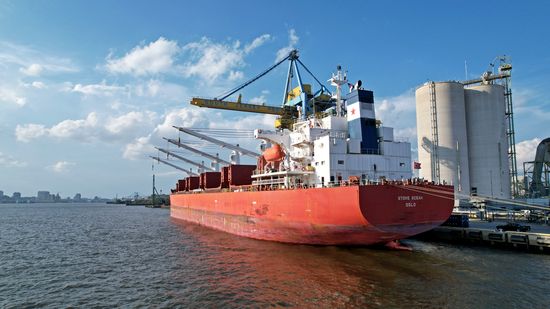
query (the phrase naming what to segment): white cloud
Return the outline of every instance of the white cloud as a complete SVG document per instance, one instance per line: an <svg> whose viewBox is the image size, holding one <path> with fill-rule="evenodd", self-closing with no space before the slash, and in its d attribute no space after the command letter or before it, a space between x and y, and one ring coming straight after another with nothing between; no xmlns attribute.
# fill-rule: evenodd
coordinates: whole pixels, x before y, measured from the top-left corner
<svg viewBox="0 0 550 309"><path fill-rule="evenodd" d="M86 143L100 141L108 143L130 141L139 136L152 130L158 120L156 114L150 111L138 112L133 111L116 117L108 116L102 116L95 112L89 113L85 119L80 119L74 120L70 119L64 120L48 128L43 125L33 124L17 125L15 132L18 141L27 142L40 137L48 137L60 140L73 140Z"/></svg>
<svg viewBox="0 0 550 309"><path fill-rule="evenodd" d="M141 112L137 112L133 111L121 116L109 119L105 125L105 129L112 134L117 135L127 132L138 131L139 127L145 126L149 126L155 122L156 118L156 113L149 111Z"/></svg>
<svg viewBox="0 0 550 309"><path fill-rule="evenodd" d="M266 129L273 129L274 124L276 117L275 115L262 114L264 115L253 115L247 116L240 118L235 122L231 120L226 120L222 122L212 124L212 127L221 128L233 129L244 130L253 130L257 128Z"/></svg>
<svg viewBox="0 0 550 309"><path fill-rule="evenodd" d="M120 101L118 100L114 100L116 101L111 102L109 106L111 109L116 110L120 110L123 105L124 104Z"/></svg>
<svg viewBox="0 0 550 309"><path fill-rule="evenodd" d="M184 99L189 97L187 88L181 85L173 83L170 83L155 79L150 80L133 86L126 86L131 89L132 93L138 96L145 97L158 98L170 100L180 102Z"/></svg>
<svg viewBox="0 0 550 309"><path fill-rule="evenodd" d="M394 138L398 141L405 141L411 143L414 158L414 153L417 146L416 109L415 96L414 89L410 89L399 95L379 99L375 99L375 108L376 118L382 121L383 126L391 127L394 128Z"/></svg>
<svg viewBox="0 0 550 309"><path fill-rule="evenodd" d="M15 90L2 87L0 89L0 102L4 102L17 105L17 106L21 107L27 104L27 99L16 92Z"/></svg>
<svg viewBox="0 0 550 309"><path fill-rule="evenodd" d="M85 95L96 96L111 96L116 93L125 91L125 88L120 86L108 85L104 81L100 84L91 84L87 85L77 84L73 86L69 91L74 92L81 93Z"/></svg>
<svg viewBox="0 0 550 309"><path fill-rule="evenodd" d="M87 97L108 97L114 99L108 105L114 109L118 109L122 106L132 107L132 105L128 103L130 98L135 103L144 102L137 98L153 98L174 101L179 103L183 99L187 99L189 96L187 88L179 84L171 83L156 79L149 79L151 80L139 81L132 83L128 83L123 85L109 84L105 81L97 84L78 84L74 85L70 82L66 82L58 89L63 92L67 92L80 93Z"/></svg>
<svg viewBox="0 0 550 309"><path fill-rule="evenodd" d="M244 78L244 73L241 71L232 71L234 70L230 71L228 78L229 81L235 81L240 80Z"/></svg>
<svg viewBox="0 0 550 309"><path fill-rule="evenodd" d="M45 53L26 46L11 43L3 41L4 42L0 42L0 65L7 67L14 66L14 72L19 72L28 76L37 76L54 73L71 73L76 72L80 69L73 64L71 60L67 58L52 56Z"/></svg>
<svg viewBox="0 0 550 309"><path fill-rule="evenodd" d="M287 56L291 51L295 49L299 41L299 38L296 33L295 29L290 29L289 32L289 38L288 45L278 50L276 54L276 58L275 62L277 62L281 60Z"/></svg>
<svg viewBox="0 0 550 309"><path fill-rule="evenodd" d="M262 45L272 37L268 34L264 34L254 39L251 43L246 45L244 49L245 54L246 53L249 53Z"/></svg>
<svg viewBox="0 0 550 309"><path fill-rule="evenodd" d="M79 69L74 65L70 59L60 57L52 56L40 51L24 46L10 43L4 41L0 41L0 105L7 103L17 107L22 107L28 104L32 97L36 97L35 89L45 89L46 85L41 81L27 82L29 77L47 75L68 72L75 72ZM48 103L48 100L40 97L41 102Z"/></svg>
<svg viewBox="0 0 550 309"><path fill-rule="evenodd" d="M64 173L69 171L69 168L76 165L75 163L66 161L59 161L51 165L46 168L57 173Z"/></svg>
<svg viewBox="0 0 550 309"><path fill-rule="evenodd" d="M186 63L184 67L184 75L187 77L197 76L206 81L213 82L218 78L236 68L242 67L244 63L243 55L242 51L237 48L238 44L232 46L227 44L215 43L206 38L203 38L198 42L189 43L182 48L191 54L192 61Z"/></svg>
<svg viewBox="0 0 550 309"><path fill-rule="evenodd" d="M395 127L399 126L399 124L404 122L408 125L415 122L415 111L416 111L415 94L412 88L404 93L394 97L384 98L376 102L375 105L376 117L382 121L385 125Z"/></svg>
<svg viewBox="0 0 550 309"><path fill-rule="evenodd" d="M162 137L166 137L173 136L177 132L172 126L189 127L209 127L211 123L214 123L221 120L221 115L218 113L213 113L205 109L190 107L169 111L166 115L164 115L163 121L156 126L149 134L135 139L126 145L123 153L123 157L130 160L133 160L145 158L149 155L153 154L155 150L153 144L159 142Z"/></svg>
<svg viewBox="0 0 550 309"><path fill-rule="evenodd" d="M252 104L262 104L266 103L266 98L262 93L262 95L255 97L254 97L247 101Z"/></svg>
<svg viewBox="0 0 550 309"><path fill-rule="evenodd" d="M166 73L172 71L175 58L179 52L180 49L176 41L171 41L161 37L159 39L145 46L138 46L133 49L123 57L117 59L111 58L111 54L107 58L107 62L106 67L109 72L114 73L132 74L133 75L140 76L153 74Z"/></svg>
<svg viewBox="0 0 550 309"><path fill-rule="evenodd" d="M224 114L210 110L193 107L188 107L167 112L161 119L156 113L149 111L134 111L119 115L115 117L102 115L95 112L89 113L85 119L70 119L64 120L50 127L38 124L26 124L17 126L15 132L18 141L28 142L41 137L53 138L61 141L66 140L71 140L83 143L92 143L99 142L123 144L122 158L131 159L145 158L154 152L153 144L158 144L165 137L173 136L178 133L172 126L203 128L220 128L246 130L257 128L272 128L276 116L268 115L249 115L239 118L227 118ZM235 139L230 142L256 147L257 141L251 139L243 140Z"/></svg>
<svg viewBox="0 0 550 309"><path fill-rule="evenodd" d="M184 76L189 77L197 76L208 83L211 84L219 78L227 74L229 80L235 80L243 78L244 74L237 69L245 65L244 59L246 55L266 42L272 36L265 34L256 38L250 43L241 48L240 42L236 41L232 44L216 43L204 37L199 41L186 44L182 49L191 56L191 60L185 63L183 67L183 72Z"/></svg>
<svg viewBox="0 0 550 309"><path fill-rule="evenodd" d="M189 107L168 112L164 117L163 122L156 126L154 133L158 136L166 136L174 132L173 126L190 127L208 127L211 121L215 122L220 117L218 113L213 113L207 110L208 109L204 109Z"/></svg>
<svg viewBox="0 0 550 309"><path fill-rule="evenodd" d="M411 89L401 94L393 97L383 98L375 102L375 106L376 118L381 120L384 126L393 127L394 129L394 137L398 140L410 142L414 148L417 142L415 97L413 89Z"/></svg>
<svg viewBox="0 0 550 309"><path fill-rule="evenodd" d="M540 120L546 120L550 118L550 105L548 102L546 91L541 89L533 88L523 88L519 87L514 89L513 90L513 94L514 114L516 114L516 117L520 117L525 116L530 118L534 117Z"/></svg>
<svg viewBox="0 0 550 309"><path fill-rule="evenodd" d="M25 162L19 161L8 155L4 154L1 151L0 154L0 166L9 167L23 167L27 166L27 163Z"/></svg>
<svg viewBox="0 0 550 309"><path fill-rule="evenodd" d="M156 80L150 80L147 85L147 93L151 96L153 97L157 95L161 89L162 84L160 81Z"/></svg>
<svg viewBox="0 0 550 309"><path fill-rule="evenodd" d="M410 142L412 143L417 141L417 131L416 127L409 127L407 128L403 128L395 129L394 132L394 138L399 141L399 140L404 141Z"/></svg>
<svg viewBox="0 0 550 309"><path fill-rule="evenodd" d="M43 82L37 81L35 81L31 83L31 86L38 89L42 89L46 88L46 86Z"/></svg>
<svg viewBox="0 0 550 309"><path fill-rule="evenodd" d="M530 140L521 141L523 142L516 143L516 156L517 166L518 170L523 171L523 162L533 161L535 159L535 155L537 147L543 139L540 138L534 138Z"/></svg>
<svg viewBox="0 0 550 309"><path fill-rule="evenodd" d="M150 141L150 136L145 136L147 137L142 137L136 138L133 142L126 145L123 154L123 158L131 160L135 160L145 158L147 154L152 154L155 150L153 146L149 143Z"/></svg>
<svg viewBox="0 0 550 309"><path fill-rule="evenodd" d="M85 141L89 141L95 137L95 134L90 134L97 125L98 123L97 115L94 111L88 115L86 119L72 120L65 120L55 125L48 130L49 136L63 139L64 138L73 138Z"/></svg>
<svg viewBox="0 0 550 309"><path fill-rule="evenodd" d="M17 125L15 131L16 139L19 141L25 142L29 142L33 139L35 139L43 136L47 134L48 132L44 125L38 124L27 124L23 125Z"/></svg>
<svg viewBox="0 0 550 309"><path fill-rule="evenodd" d="M20 71L24 74L30 76L38 76L44 71L44 67L42 65L35 63L32 64L25 68L20 68Z"/></svg>
<svg viewBox="0 0 550 309"><path fill-rule="evenodd" d="M157 40L146 45L137 46L120 58L114 58L112 54L107 55L105 67L107 71L117 74L130 74L136 76L152 75L156 74L181 72L186 77L198 77L209 84L224 76L230 81L241 80L245 76L239 69L245 65L244 57L271 39L271 35L264 34L257 37L243 47L239 41L224 43L216 43L205 37L198 41L189 43L180 48L177 42L161 37ZM188 58L184 64L178 64L178 56L183 52Z"/></svg>

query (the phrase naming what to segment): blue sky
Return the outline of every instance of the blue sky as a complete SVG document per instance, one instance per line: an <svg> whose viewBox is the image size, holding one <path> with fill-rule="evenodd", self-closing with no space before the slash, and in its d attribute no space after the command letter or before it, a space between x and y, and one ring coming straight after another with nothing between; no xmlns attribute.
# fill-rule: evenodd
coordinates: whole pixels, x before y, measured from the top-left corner
<svg viewBox="0 0 550 309"><path fill-rule="evenodd" d="M270 126L273 119L269 116L200 109L188 105L191 96L215 96L245 81L275 62L278 53L293 48L299 49L302 61L322 80L327 80L337 64L344 66L351 80L361 79L367 88L374 90L378 116L388 125L396 128L396 135L409 139L416 148L414 89L428 80L465 80L465 60L468 67L468 78L479 77L497 55L510 55L512 60L518 161L532 160L534 149L540 140L550 136L550 94L550 22L547 16L550 6L547 2L535 1L528 5L517 2L487 1L422 1L372 1L318 2L275 1L269 2L231 1L188 2L164 1L0 1L0 189L9 194L16 190L27 196L36 195L37 190L48 190L68 197L80 192L85 196L123 196L138 192L148 195L151 184L151 161L147 156L156 154L152 146L166 147L161 136L178 137L171 125L200 127L250 129ZM242 91L244 100L280 105L286 72L283 67ZM154 165L159 188L166 192L182 175L168 167ZM195 144L212 153L224 151L212 146ZM243 146L256 147L250 141L238 140Z"/></svg>

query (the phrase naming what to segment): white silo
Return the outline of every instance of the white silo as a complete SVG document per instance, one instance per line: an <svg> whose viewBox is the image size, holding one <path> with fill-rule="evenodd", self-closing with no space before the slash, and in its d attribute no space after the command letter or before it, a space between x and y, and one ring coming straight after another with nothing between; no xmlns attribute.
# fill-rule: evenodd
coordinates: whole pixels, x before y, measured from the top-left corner
<svg viewBox="0 0 550 309"><path fill-rule="evenodd" d="M508 142L506 132L506 123L504 89L502 85L478 85L465 88L466 115L469 158L470 186L473 191L477 191L477 195L509 199L510 195L510 177L508 155Z"/></svg>
<svg viewBox="0 0 550 309"><path fill-rule="evenodd" d="M468 198L470 186L469 181L468 150L465 109L464 86L457 82L430 82L416 89L416 108L417 122L418 154L421 165L420 176L426 179L442 183L453 184L455 188L455 195L456 199Z"/></svg>

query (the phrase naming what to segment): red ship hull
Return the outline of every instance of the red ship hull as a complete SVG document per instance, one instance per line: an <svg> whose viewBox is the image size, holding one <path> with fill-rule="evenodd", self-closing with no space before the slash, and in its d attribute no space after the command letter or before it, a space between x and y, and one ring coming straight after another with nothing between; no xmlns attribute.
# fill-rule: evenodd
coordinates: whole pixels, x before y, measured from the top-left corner
<svg viewBox="0 0 550 309"><path fill-rule="evenodd" d="M171 217L195 223L237 235L258 239L291 243L325 245L367 245L387 242L404 238L427 231L443 223L451 214L454 200L452 186L412 185L387 185L350 186L268 191L189 193L176 193L171 195Z"/></svg>

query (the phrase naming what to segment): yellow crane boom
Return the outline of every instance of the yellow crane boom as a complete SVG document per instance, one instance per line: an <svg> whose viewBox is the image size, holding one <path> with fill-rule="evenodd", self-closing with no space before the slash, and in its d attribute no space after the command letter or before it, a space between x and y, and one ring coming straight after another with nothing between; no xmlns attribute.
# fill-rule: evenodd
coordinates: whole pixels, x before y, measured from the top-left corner
<svg viewBox="0 0 550 309"><path fill-rule="evenodd" d="M275 128L289 128L298 116L298 110L293 106L287 106L279 107L264 105L237 102L193 97L190 103L192 105L209 108L231 110L236 111L257 113L270 114L279 116L275 121Z"/></svg>
<svg viewBox="0 0 550 309"><path fill-rule="evenodd" d="M282 115L286 114L289 109L285 108L266 105L253 104L219 100L211 99L200 98L194 97L189 104L201 107L230 110L236 111L269 114L282 116Z"/></svg>

